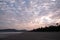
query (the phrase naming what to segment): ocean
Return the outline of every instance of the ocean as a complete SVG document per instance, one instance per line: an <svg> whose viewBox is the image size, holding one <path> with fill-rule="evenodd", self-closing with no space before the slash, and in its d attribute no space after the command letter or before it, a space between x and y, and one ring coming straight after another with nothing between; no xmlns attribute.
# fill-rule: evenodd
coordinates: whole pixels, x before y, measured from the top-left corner
<svg viewBox="0 0 60 40"><path fill-rule="evenodd" d="M4 38L9 36L10 35L15 35L16 33L16 35L21 33L23 32L0 32L0 38Z"/></svg>
<svg viewBox="0 0 60 40"><path fill-rule="evenodd" d="M0 32L0 40L60 40L60 32Z"/></svg>

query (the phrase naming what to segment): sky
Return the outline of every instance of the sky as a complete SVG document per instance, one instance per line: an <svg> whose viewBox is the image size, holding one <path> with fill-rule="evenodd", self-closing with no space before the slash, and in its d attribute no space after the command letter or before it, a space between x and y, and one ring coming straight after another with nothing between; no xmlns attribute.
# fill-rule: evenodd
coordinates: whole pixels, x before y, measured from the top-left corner
<svg viewBox="0 0 60 40"><path fill-rule="evenodd" d="M55 25L56 23L60 23L60 0L0 0L0 29L11 29L24 30L24 29L27 30L35 29L41 27L43 27L51 25Z"/></svg>

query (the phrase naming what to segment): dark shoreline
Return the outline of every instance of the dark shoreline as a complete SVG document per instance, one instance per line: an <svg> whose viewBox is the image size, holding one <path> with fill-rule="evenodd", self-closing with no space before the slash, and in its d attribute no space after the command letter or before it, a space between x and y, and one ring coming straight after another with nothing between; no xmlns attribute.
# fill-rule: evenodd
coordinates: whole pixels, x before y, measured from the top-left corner
<svg viewBox="0 0 60 40"><path fill-rule="evenodd" d="M60 32L23 32L25 33L18 34L10 35L5 38L0 38L0 40L60 40Z"/></svg>

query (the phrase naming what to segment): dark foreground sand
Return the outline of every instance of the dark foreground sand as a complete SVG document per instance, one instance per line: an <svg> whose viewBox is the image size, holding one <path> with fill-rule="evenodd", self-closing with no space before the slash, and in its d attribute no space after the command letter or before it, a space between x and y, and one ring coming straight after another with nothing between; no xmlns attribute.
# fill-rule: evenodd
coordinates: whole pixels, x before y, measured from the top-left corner
<svg viewBox="0 0 60 40"><path fill-rule="evenodd" d="M19 34L10 35L5 38L0 38L0 40L60 40L60 32L27 32Z"/></svg>

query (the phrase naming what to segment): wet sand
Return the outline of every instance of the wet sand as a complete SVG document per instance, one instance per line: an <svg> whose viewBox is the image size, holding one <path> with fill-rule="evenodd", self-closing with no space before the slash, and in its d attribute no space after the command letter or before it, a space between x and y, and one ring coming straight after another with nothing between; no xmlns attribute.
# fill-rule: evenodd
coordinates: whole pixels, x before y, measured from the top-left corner
<svg viewBox="0 0 60 40"><path fill-rule="evenodd" d="M4 38L0 38L0 40L60 40L60 32L24 32L26 33L15 34L11 34L8 36Z"/></svg>

